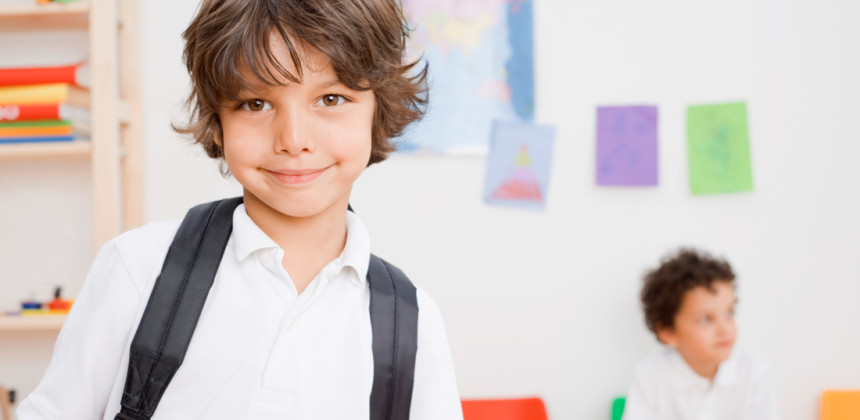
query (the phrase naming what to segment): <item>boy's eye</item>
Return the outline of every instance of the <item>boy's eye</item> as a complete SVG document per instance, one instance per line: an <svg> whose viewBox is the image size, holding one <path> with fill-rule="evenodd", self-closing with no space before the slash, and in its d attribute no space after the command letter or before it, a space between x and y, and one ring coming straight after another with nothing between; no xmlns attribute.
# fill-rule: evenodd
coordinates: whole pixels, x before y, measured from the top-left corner
<svg viewBox="0 0 860 420"><path fill-rule="evenodd" d="M346 98L341 95L333 94L328 94L323 96L317 101L317 105L328 107L339 105L346 102Z"/></svg>
<svg viewBox="0 0 860 420"><path fill-rule="evenodd" d="M258 112L266 110L271 109L271 105L267 102L261 99L254 99L243 102L240 108L250 111L254 112Z"/></svg>
<svg viewBox="0 0 860 420"><path fill-rule="evenodd" d="M710 322L710 317L706 315L704 315L699 318L699 323L704 324L706 324Z"/></svg>

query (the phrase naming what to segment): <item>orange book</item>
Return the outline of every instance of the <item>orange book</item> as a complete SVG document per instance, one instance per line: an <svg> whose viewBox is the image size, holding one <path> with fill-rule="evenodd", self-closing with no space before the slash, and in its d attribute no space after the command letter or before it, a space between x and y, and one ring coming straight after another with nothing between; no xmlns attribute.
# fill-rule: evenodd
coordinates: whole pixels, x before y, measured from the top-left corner
<svg viewBox="0 0 860 420"><path fill-rule="evenodd" d="M17 138L22 137L62 136L72 134L72 128L70 124L69 126L41 127L0 128L0 138L7 137L13 137Z"/></svg>
<svg viewBox="0 0 860 420"><path fill-rule="evenodd" d="M0 139L37 137L64 137L72 135L72 124L68 121L60 120L46 121L12 122L0 123Z"/></svg>

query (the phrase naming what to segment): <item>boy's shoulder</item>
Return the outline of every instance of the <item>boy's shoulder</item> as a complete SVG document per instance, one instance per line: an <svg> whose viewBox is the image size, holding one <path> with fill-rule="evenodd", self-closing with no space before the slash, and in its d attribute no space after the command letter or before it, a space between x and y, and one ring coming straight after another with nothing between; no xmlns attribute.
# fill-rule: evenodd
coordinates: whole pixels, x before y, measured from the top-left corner
<svg viewBox="0 0 860 420"><path fill-rule="evenodd" d="M141 254L143 256L158 253L164 248L168 247L176 233L180 224L179 220L165 221L152 222L140 227L132 229L121 234L111 240L112 244L122 253L129 252Z"/></svg>
<svg viewBox="0 0 860 420"><path fill-rule="evenodd" d="M679 355L673 350L667 347L662 346L643 359L639 363L636 367L635 372L636 376L640 378L651 378L664 377L672 368L673 364L678 362L673 358Z"/></svg>
<svg viewBox="0 0 860 420"><path fill-rule="evenodd" d="M721 368L727 375L730 382L756 383L768 379L770 375L768 366L762 358L755 354L743 351L736 350L729 359L721 364Z"/></svg>
<svg viewBox="0 0 860 420"><path fill-rule="evenodd" d="M677 351L667 347L661 347L642 360L637 367L635 375L640 379L658 382L672 378L680 380L693 375L692 371ZM767 378L769 374L767 366L761 358L752 353L736 350L729 358L720 365L720 370L717 380L724 379L731 383L742 382L756 382L763 378Z"/></svg>
<svg viewBox="0 0 860 420"><path fill-rule="evenodd" d="M162 221L149 223L143 226L125 232L114 238L105 245L103 249L113 249L117 254L134 281L140 286L151 277L154 271L161 268L168 249L180 225L180 221Z"/></svg>

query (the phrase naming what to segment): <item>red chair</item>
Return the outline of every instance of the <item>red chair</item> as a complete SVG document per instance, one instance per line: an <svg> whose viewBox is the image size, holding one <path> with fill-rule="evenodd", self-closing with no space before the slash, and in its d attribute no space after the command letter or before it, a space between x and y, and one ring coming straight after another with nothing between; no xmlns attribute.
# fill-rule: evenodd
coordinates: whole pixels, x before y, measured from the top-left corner
<svg viewBox="0 0 860 420"><path fill-rule="evenodd" d="M462 400L462 404L464 420L548 420L547 413L543 401L539 398L504 399Z"/></svg>

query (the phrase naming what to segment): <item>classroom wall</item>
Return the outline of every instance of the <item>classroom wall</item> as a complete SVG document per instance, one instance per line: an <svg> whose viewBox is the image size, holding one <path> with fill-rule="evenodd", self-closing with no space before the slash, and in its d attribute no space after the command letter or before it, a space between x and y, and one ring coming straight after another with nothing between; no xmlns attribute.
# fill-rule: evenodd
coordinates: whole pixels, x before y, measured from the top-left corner
<svg viewBox="0 0 860 420"><path fill-rule="evenodd" d="M613 396L623 394L636 363L658 346L643 326L637 300L640 275L666 252L680 245L698 246L730 259L739 277L739 348L758 354L768 362L777 383L783 419L817 419L818 395L824 388L860 388L860 267L857 256L860 251L860 167L860 126L855 122L860 114L860 3L852 0L727 0L720 2L669 0L535 1L537 121L558 128L546 212L491 207L482 203L484 158L396 156L367 170L354 189L352 203L370 229L374 251L397 264L436 299L444 315L463 397L542 396L552 419L606 419ZM235 182L219 178L216 165L171 132L167 124L179 119L188 84L181 62L181 33L193 14L197 0L141 3L147 220L179 219L190 205L241 192ZM689 104L747 100L755 192L698 198L688 194L684 111ZM595 105L648 104L659 106L659 188L597 188L594 183ZM0 269L0 287L21 292L12 279L46 257L83 274L86 269L75 252L56 246L47 256L34 245L24 261L6 261ZM0 168L0 217L27 220L27 214L10 210L22 193L9 180L23 170L30 181L48 183L54 178L25 168L7 168ZM26 231L2 221L16 238L55 243L69 240L49 225L28 221ZM90 202L66 196L59 206L85 210ZM29 377L7 370L2 373L28 383ZM15 303L17 298L1 293L0 304ZM2 240L2 256L15 250ZM63 232L87 229L63 224ZM48 277L51 267L38 267Z"/></svg>

